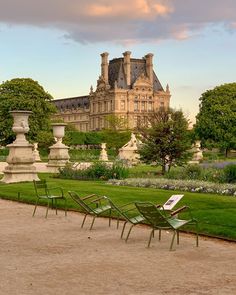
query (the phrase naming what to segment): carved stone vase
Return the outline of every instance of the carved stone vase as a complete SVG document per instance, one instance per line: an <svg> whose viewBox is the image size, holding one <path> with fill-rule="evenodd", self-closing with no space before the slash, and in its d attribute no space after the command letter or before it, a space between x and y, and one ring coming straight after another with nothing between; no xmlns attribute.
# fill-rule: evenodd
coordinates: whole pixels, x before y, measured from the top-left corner
<svg viewBox="0 0 236 295"><path fill-rule="evenodd" d="M54 123L53 125L52 123L53 131L53 135L55 139L56 137L56 143L49 148L50 149L50 153L48 158L49 160L47 166L49 167L53 167L57 168L64 167L69 160L69 152L68 154L69 147L62 143L62 140L64 136L65 130L65 126L68 124L62 123Z"/></svg>
<svg viewBox="0 0 236 295"><path fill-rule="evenodd" d="M16 134L16 139L12 144L6 145L9 149L9 154L6 160L8 164L3 172L4 174L2 181L6 183L11 183L28 181L39 180L37 175L35 166L33 164L35 160L33 154L33 145L29 143L26 139L25 135L29 130L28 120L29 116L32 112L30 111L16 110L9 112L12 114L14 121L12 129Z"/></svg>

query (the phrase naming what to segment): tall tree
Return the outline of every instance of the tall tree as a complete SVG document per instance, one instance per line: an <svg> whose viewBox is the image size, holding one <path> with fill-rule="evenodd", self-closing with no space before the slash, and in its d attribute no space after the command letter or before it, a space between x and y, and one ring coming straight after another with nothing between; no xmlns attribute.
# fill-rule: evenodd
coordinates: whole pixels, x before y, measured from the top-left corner
<svg viewBox="0 0 236 295"><path fill-rule="evenodd" d="M201 95L200 102L200 109L199 113L196 118L195 132L199 138L202 142L202 146L207 147L217 147L224 150L227 156L229 149L236 149L236 83L231 83L219 86L205 92Z"/></svg>
<svg viewBox="0 0 236 295"><path fill-rule="evenodd" d="M165 109L161 109L155 113L148 118L148 127L139 127L139 133L141 134L143 143L139 151L142 160L147 163L154 163L162 167L162 174L165 174L168 166L168 172L173 164L178 165L183 165L189 158L191 154L187 151L191 148L191 142L188 130L188 121L183 115L182 111L175 111L170 109L166 110Z"/></svg>
<svg viewBox="0 0 236 295"><path fill-rule="evenodd" d="M125 130L127 130L128 126L128 120L125 118L117 116L119 115L110 114L105 117L105 119L108 124L108 128L104 128L106 129L114 131Z"/></svg>
<svg viewBox="0 0 236 295"><path fill-rule="evenodd" d="M0 136L1 144L6 144L11 143L15 136L12 130L13 119L9 111L16 110L28 110L34 112L29 118L30 131L27 137L31 140L35 140L39 131L45 131L49 130L50 122L50 115L56 111L55 107L50 101L52 100L52 96L46 92L37 82L29 78L17 78L5 82L0 85Z"/></svg>

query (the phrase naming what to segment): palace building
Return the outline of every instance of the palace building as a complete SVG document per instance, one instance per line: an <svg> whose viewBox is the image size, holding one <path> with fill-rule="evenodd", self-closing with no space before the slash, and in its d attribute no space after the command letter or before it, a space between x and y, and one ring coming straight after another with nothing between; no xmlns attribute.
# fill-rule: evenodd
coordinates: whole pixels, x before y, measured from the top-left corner
<svg viewBox="0 0 236 295"><path fill-rule="evenodd" d="M101 74L97 82L96 91L91 87L89 95L85 96L74 97L54 100L53 102L59 111L53 117L62 119L67 123L72 123L79 131L87 131L100 130L108 127L109 121L107 118L108 115L114 115L126 121L129 129L134 129L140 121L145 123L149 114L156 111L161 107L169 108L170 97L171 97L168 84L164 90L156 74L153 69L153 54L150 53L141 59L131 58L131 52L127 51L123 53L123 57L113 59L108 62L108 53L106 52L101 54Z"/></svg>

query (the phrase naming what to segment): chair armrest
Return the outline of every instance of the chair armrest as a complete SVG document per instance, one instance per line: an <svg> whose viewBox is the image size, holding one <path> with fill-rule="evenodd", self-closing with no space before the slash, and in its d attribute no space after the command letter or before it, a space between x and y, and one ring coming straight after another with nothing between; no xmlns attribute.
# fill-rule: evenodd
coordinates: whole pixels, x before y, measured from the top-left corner
<svg viewBox="0 0 236 295"><path fill-rule="evenodd" d="M135 210L137 211L138 210L134 207L135 208L131 208L123 211L121 212L124 213Z"/></svg>
<svg viewBox="0 0 236 295"><path fill-rule="evenodd" d="M105 198L103 197L99 197L95 199L90 202L91 203L95 203L102 200L107 200L106 196Z"/></svg>
<svg viewBox="0 0 236 295"><path fill-rule="evenodd" d="M176 210L171 212L170 215L173 216L179 213L184 210L188 209L190 208L186 206L182 206L184 207L181 207L177 209Z"/></svg>
<svg viewBox="0 0 236 295"><path fill-rule="evenodd" d="M122 208L132 204L134 204L134 202L130 202L128 203L127 203L121 206L118 207L121 208Z"/></svg>
<svg viewBox="0 0 236 295"><path fill-rule="evenodd" d="M53 190L59 190L64 198L64 192L62 188L60 187L54 187L52 188L46 188L47 193L50 195L50 193L49 192Z"/></svg>
<svg viewBox="0 0 236 295"><path fill-rule="evenodd" d="M92 195L88 195L80 199L85 200L86 200L92 197L96 196L96 194L90 194Z"/></svg>

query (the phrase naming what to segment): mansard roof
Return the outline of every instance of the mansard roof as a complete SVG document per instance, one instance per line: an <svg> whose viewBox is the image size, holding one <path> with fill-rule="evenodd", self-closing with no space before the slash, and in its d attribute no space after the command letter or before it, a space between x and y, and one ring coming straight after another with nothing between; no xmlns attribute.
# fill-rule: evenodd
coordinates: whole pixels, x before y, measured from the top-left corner
<svg viewBox="0 0 236 295"><path fill-rule="evenodd" d="M82 96L66 98L53 100L52 102L54 103L58 110L74 109L83 108L89 108L89 97L87 94L86 96Z"/></svg>
<svg viewBox="0 0 236 295"><path fill-rule="evenodd" d="M115 81L117 81L117 87L119 88L128 89L128 87L126 83L124 67L124 58L117 58L110 60L108 70L108 79L109 84L113 89L115 85ZM140 77L143 73L146 78L147 76L146 67L146 63L145 59L138 59L132 58L130 59L131 67L131 85L133 85L137 79L139 77ZM154 71L153 72L153 90L156 91L163 91L163 88L161 84Z"/></svg>

